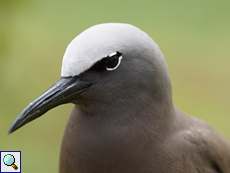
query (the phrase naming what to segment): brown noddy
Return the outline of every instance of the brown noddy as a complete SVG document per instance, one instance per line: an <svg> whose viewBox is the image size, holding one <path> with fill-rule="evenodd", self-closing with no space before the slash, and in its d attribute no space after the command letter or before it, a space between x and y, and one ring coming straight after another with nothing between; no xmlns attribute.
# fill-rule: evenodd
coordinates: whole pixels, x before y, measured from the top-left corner
<svg viewBox="0 0 230 173"><path fill-rule="evenodd" d="M171 83L164 57L156 43L144 32L134 26L127 24L108 23L94 26L86 30L76 37L69 45L64 55L61 76L60 80L26 107L18 116L8 132L11 133L27 123L39 117L49 110L61 104L74 103L73 109L67 124L61 148L60 165L59 173L185 173L230 173L230 144L211 127L202 121L184 114L173 105Z"/></svg>

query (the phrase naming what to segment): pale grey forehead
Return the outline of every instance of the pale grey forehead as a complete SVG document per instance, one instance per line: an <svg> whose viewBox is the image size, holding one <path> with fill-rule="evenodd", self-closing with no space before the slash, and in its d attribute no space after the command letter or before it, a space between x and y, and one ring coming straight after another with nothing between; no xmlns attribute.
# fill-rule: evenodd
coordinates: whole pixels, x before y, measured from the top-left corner
<svg viewBox="0 0 230 173"><path fill-rule="evenodd" d="M118 51L122 52L131 51L136 48L146 45L153 46L157 46L149 36L145 33L139 29L131 25L127 24L109 23L111 24L104 24L96 25L86 30L76 37L72 41L68 46L64 55L63 59L61 76L63 77L74 76L78 75L82 73L88 69L94 64L98 61L114 52Z"/></svg>

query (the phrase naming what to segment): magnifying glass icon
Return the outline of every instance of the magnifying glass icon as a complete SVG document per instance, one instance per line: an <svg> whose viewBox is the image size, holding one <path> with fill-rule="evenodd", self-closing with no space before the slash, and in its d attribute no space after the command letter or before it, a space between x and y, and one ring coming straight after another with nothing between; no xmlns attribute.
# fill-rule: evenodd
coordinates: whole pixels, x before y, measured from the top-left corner
<svg viewBox="0 0 230 173"><path fill-rule="evenodd" d="M8 154L4 156L3 160L4 164L8 166L12 166L16 171L18 168L14 163L15 163L15 159L13 155L9 154Z"/></svg>

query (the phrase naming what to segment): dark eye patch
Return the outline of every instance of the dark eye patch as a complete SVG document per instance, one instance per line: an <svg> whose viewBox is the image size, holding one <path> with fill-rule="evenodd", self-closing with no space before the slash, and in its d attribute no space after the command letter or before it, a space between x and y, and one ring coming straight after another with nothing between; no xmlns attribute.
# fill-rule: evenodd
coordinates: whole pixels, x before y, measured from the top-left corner
<svg viewBox="0 0 230 173"><path fill-rule="evenodd" d="M102 71L106 70L106 65L105 67L106 59L107 58L103 58L103 59L95 63L91 68L91 70L100 71Z"/></svg>
<svg viewBox="0 0 230 173"><path fill-rule="evenodd" d="M119 58L122 54L121 53L117 51L115 54L108 56L97 62L90 68L91 70L100 71L104 71L108 68L112 68L116 66L118 64Z"/></svg>

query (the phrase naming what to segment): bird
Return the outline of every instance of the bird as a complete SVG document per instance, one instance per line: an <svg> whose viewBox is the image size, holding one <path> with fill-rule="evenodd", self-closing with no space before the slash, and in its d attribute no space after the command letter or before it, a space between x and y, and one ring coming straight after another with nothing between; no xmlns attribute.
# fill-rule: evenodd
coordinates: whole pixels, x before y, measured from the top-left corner
<svg viewBox="0 0 230 173"><path fill-rule="evenodd" d="M210 126L201 120L187 115L174 106L172 99L172 87L167 65L163 54L158 46L149 35L140 29L130 24L120 23L103 23L90 27L74 38L68 46L63 57L61 72L61 77L58 81L26 107L18 116L10 127L9 134L44 114L51 109L62 104L73 103L73 108L66 126L61 147L59 173L230 173L230 144L225 138Z"/></svg>

